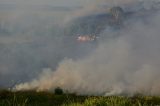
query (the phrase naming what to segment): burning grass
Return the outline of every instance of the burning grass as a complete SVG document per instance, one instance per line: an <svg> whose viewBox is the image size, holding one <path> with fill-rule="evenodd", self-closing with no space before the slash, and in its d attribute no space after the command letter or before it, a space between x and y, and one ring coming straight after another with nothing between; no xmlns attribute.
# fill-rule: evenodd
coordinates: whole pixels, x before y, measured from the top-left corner
<svg viewBox="0 0 160 106"><path fill-rule="evenodd" d="M109 96L105 97L99 96L79 96L75 94L65 94L57 95L53 93L49 92L45 92L27 91L21 91L13 92L6 90L0 90L0 106L156 106L160 105L160 97L156 96L148 96L136 95L132 97L114 96Z"/></svg>

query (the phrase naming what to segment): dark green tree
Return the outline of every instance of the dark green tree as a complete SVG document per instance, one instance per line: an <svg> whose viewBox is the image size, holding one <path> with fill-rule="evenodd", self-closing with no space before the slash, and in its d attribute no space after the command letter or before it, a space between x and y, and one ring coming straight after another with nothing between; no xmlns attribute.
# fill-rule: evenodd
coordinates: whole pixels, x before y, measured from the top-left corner
<svg viewBox="0 0 160 106"><path fill-rule="evenodd" d="M55 88L54 93L57 95L62 95L64 93L62 89L60 87L56 87L58 88Z"/></svg>

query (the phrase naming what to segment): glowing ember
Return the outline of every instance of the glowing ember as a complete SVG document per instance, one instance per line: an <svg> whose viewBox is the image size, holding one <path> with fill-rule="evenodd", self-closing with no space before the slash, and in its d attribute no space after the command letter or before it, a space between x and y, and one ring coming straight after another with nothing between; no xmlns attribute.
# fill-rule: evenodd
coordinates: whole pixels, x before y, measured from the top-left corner
<svg viewBox="0 0 160 106"><path fill-rule="evenodd" d="M94 41L97 37L96 36L86 35L80 35L82 36L78 36L77 41L83 42Z"/></svg>

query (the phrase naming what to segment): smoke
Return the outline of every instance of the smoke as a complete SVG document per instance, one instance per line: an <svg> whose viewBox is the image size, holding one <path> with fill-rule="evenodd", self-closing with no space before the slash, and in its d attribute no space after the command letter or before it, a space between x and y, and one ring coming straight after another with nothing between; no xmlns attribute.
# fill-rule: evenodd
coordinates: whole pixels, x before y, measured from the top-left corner
<svg viewBox="0 0 160 106"><path fill-rule="evenodd" d="M82 8L86 4L85 0L68 0L66 4L66 0L26 0L0 0L0 58L0 88L5 87L3 88L13 87L15 84L29 81L38 76L41 72L43 68L47 68L49 67L53 70L55 70L59 62L70 55L71 51L68 50L65 45L66 45L65 40L67 35L64 34L63 30L64 24L66 17L70 16L73 11L77 11L80 7ZM72 48L74 45L69 46Z"/></svg>
<svg viewBox="0 0 160 106"><path fill-rule="evenodd" d="M69 13L70 13L70 10L66 10L65 11L66 7L62 7L56 8L44 5L42 5L38 4L38 0L37 0L37 4L31 5L31 0L27 6L23 6L23 2L18 2L18 0L14 1L7 0L5 1L0 1L0 50L0 87L11 87L18 83L26 81L30 81L33 77L34 78L41 72L42 68L50 67L51 68L55 69L58 63L64 56L63 50L58 48L63 48L63 42L61 41L64 36L64 34L62 34L62 28L60 28L60 25L65 16Z"/></svg>
<svg viewBox="0 0 160 106"><path fill-rule="evenodd" d="M38 78L33 79L31 82L23 83L15 86L15 90L26 90L30 89L45 90L52 90L57 87L60 87L65 90L71 92L75 92L79 94L104 95L116 95L123 94L132 95L136 93L141 93L147 95L160 95L159 87L160 87L159 81L160 81L159 75L160 75L159 68L160 70L160 59L159 57L160 53L160 49L159 44L160 38L159 34L160 20L159 22L160 17L159 12L155 14L153 13L149 13L148 17L138 19L137 17L134 17L125 23L125 27L115 32L114 30L108 30L107 28L100 34L103 36L115 36L113 37L105 37L101 39L98 47L87 57L76 60L70 59L66 59L59 63L58 67L55 71L50 68L44 69L42 73L40 74Z"/></svg>
<svg viewBox="0 0 160 106"><path fill-rule="evenodd" d="M100 44L94 48L96 49L84 58L73 59L69 57L75 57L74 50L74 45L71 45L71 49L66 47L66 43L64 41L66 36L63 32L63 28L59 25L64 25L63 22L68 18L72 21L74 17L79 17L101 11L102 12L107 10L98 7L104 4L110 7L118 5L133 4L137 2L136 0L114 0L103 0L91 2L90 0L86 2L81 1L80 9L79 11L79 5L74 12L75 7L70 4L77 4L71 0L70 1L66 9L64 1L61 2L50 0L45 1L39 0L28 1L16 0L12 1L8 0L1 0L2 5L7 5L0 7L0 49L1 47L0 56L0 87L12 87L16 83L15 90L27 90L31 89L42 90L52 90L57 87L60 87L69 92L75 92L79 94L103 95L132 94L139 92L145 94L158 95L160 94L159 87L159 66L160 60L159 56L160 52L159 44L160 36L159 38L160 16L149 13L149 18L143 18L139 20L135 17L128 22L127 20L125 27L118 31L114 31L107 28L101 33L101 36L107 36L99 39ZM82 54L85 49L89 49L89 47L79 49L79 54ZM52 8L58 2L61 8ZM87 5L87 8L82 8ZM68 22L65 27L68 25Z"/></svg>

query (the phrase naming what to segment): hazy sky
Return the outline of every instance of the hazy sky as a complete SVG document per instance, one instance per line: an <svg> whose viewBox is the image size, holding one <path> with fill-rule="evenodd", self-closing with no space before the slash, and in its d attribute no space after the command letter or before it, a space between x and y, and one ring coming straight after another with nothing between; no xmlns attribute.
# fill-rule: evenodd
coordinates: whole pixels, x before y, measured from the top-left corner
<svg viewBox="0 0 160 106"><path fill-rule="evenodd" d="M82 5L90 3L95 1L97 0L0 0L0 4L4 3L7 4L5 3L9 4L7 3L11 4L9 3L14 4L22 4L26 5L30 4L34 5L32 4L37 5L38 4L43 5L47 5L62 6L69 6L78 5Z"/></svg>
<svg viewBox="0 0 160 106"><path fill-rule="evenodd" d="M138 1L149 1L147 0L0 0L0 4L15 4L20 6L29 5L38 5L42 6L43 5L58 6L72 7L79 6L84 6L86 7L90 5L91 7L91 5L95 5L96 3L96 5L101 4L103 5L107 3L107 5L113 5L122 4Z"/></svg>

